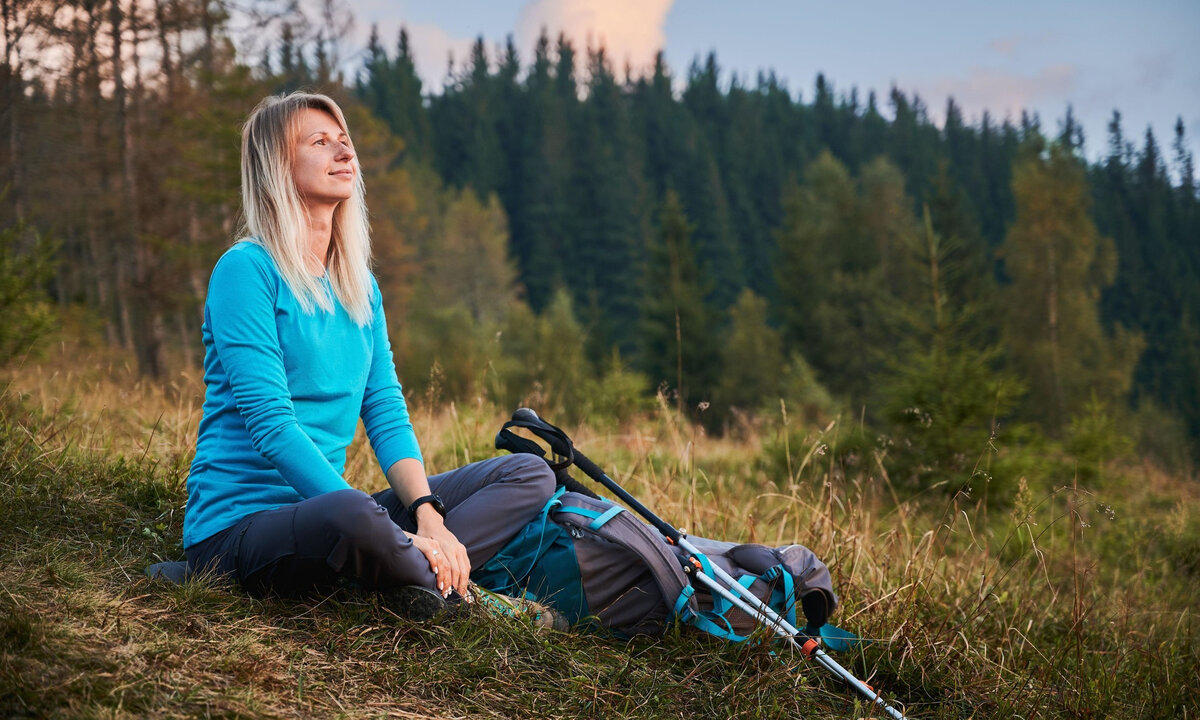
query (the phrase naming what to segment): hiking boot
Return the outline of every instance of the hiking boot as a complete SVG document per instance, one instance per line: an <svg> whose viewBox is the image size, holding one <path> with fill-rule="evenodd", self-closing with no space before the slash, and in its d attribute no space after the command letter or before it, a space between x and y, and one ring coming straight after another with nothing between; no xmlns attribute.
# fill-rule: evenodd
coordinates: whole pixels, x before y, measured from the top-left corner
<svg viewBox="0 0 1200 720"><path fill-rule="evenodd" d="M516 598L490 591L473 584L470 591L477 605L489 612L503 617L527 619L537 628L555 630L562 632L569 631L571 624L565 616L548 606L526 598Z"/></svg>
<svg viewBox="0 0 1200 720"><path fill-rule="evenodd" d="M442 595L426 587L415 585L407 585L385 591L380 593L380 603L389 610L406 619L421 622L430 620L443 613L449 608L449 604Z"/></svg>

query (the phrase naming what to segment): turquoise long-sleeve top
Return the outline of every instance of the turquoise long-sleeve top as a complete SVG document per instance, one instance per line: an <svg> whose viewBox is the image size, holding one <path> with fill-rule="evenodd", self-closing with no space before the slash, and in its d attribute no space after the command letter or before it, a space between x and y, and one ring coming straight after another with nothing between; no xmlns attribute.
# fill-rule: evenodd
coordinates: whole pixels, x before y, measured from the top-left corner
<svg viewBox="0 0 1200 720"><path fill-rule="evenodd" d="M372 280L372 321L358 326L331 292L327 276L323 283L333 299L334 310L305 312L264 248L252 240L242 240L225 253L212 271L205 307L203 324L205 400L195 456L190 470L184 528L185 548L229 527L247 515L349 487L343 476L347 449L353 439L360 416L382 471L404 458L422 459L401 387L396 376L378 285Z"/></svg>

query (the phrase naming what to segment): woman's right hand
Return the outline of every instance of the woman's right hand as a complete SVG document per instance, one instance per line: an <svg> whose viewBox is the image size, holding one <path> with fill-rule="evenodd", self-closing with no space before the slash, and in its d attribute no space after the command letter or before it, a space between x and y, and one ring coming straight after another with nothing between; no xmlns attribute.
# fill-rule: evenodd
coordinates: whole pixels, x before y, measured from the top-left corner
<svg viewBox="0 0 1200 720"><path fill-rule="evenodd" d="M405 532L413 544L423 553L430 565L432 572L438 577L438 589L444 596L449 594L451 587L451 578L452 570L450 560L442 549L438 541L430 538Z"/></svg>

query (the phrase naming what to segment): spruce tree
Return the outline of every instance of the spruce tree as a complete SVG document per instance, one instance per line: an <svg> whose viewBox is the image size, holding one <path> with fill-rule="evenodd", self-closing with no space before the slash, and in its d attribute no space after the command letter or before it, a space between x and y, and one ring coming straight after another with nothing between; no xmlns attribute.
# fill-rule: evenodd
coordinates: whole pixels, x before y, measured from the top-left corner
<svg viewBox="0 0 1200 720"><path fill-rule="evenodd" d="M721 376L714 395L713 415L719 420L731 419L735 413L752 413L773 404L777 406L783 387L785 361L780 332L767 324L767 302L746 288L730 311L728 339L723 344L721 356Z"/></svg>
<svg viewBox="0 0 1200 720"><path fill-rule="evenodd" d="M703 276L691 243L691 229L679 198L673 190L668 190L659 217L659 226L648 251L640 329L640 367L653 383L673 393L681 410L703 401L710 401L716 385L718 368L716 322L705 300L709 290L709 281Z"/></svg>
<svg viewBox="0 0 1200 720"><path fill-rule="evenodd" d="M1015 368L1030 387L1027 411L1053 433L1061 430L1071 415L1079 411L1093 394L1105 401L1125 400L1130 389L1133 369L1141 350L1141 339L1119 327L1110 335L1100 325L1098 302L1102 290L1112 284L1118 259L1111 239L1099 235L1091 216L1083 167L1067 148L1055 142L1045 155L1031 148L1014 169L1013 188L1018 212L1002 249L1006 272L1012 281L1005 291L1006 342Z"/></svg>

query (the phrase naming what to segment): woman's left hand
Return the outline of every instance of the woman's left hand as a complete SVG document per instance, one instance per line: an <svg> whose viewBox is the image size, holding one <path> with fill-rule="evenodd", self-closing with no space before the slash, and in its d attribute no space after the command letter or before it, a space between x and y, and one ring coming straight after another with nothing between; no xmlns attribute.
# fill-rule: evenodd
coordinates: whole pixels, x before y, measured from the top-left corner
<svg viewBox="0 0 1200 720"><path fill-rule="evenodd" d="M424 505L419 509L418 526L416 535L434 540L438 543L440 552L444 553L446 562L451 570L446 578L439 575L439 587L446 596L454 589L464 598L468 597L468 584L471 567L469 558L465 547L445 525L441 516L430 505Z"/></svg>

